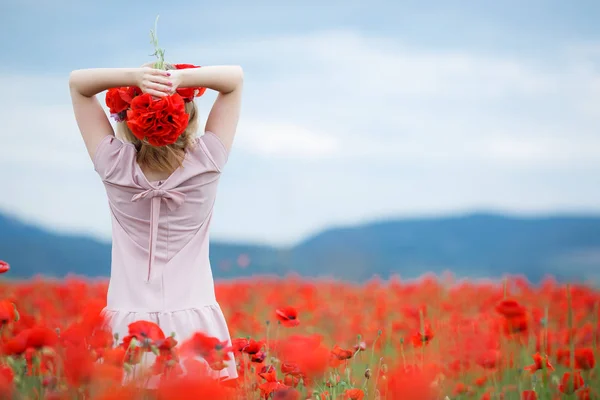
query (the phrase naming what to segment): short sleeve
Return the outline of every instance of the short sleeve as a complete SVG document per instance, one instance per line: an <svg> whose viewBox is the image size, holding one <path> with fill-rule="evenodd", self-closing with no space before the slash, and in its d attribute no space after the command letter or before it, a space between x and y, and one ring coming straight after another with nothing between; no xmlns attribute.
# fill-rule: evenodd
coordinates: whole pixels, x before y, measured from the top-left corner
<svg viewBox="0 0 600 400"><path fill-rule="evenodd" d="M96 150L93 162L96 171L102 179L107 179L118 163L121 156L124 144L114 136L110 135L102 139Z"/></svg>
<svg viewBox="0 0 600 400"><path fill-rule="evenodd" d="M228 158L228 152L225 146L219 137L210 131L206 131L204 135L200 137L200 141L204 146L211 160L215 165L220 172L227 162Z"/></svg>

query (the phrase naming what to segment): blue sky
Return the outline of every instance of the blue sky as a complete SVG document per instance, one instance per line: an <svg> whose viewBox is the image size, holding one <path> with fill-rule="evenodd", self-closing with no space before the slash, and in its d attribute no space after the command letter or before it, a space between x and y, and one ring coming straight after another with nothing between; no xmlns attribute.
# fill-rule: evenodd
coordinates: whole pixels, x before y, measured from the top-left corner
<svg viewBox="0 0 600 400"><path fill-rule="evenodd" d="M3 186L0 210L58 231L86 233L109 239L110 223L103 187L92 168L72 116L67 86L68 72L79 68L137 66L150 60L149 31L160 14L158 34L169 61L204 65L239 64L245 68L246 83L243 110L235 145L221 183L213 224L213 238L282 244L292 243L326 227L394 217L447 214L481 209L523 214L600 212L600 27L600 3L592 1L510 1L310 1L289 3L265 1L198 2L112 1L97 2L24 0L0 5L0 81L5 95L0 98L0 117L5 124L0 132L0 180ZM215 94L199 99L201 113L205 119Z"/></svg>

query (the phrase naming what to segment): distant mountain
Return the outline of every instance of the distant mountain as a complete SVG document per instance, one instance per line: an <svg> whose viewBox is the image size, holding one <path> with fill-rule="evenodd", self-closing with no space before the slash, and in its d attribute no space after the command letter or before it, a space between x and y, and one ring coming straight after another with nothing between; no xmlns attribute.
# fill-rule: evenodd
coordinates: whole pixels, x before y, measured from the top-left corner
<svg viewBox="0 0 600 400"><path fill-rule="evenodd" d="M363 281L375 275L386 278L395 273L407 278L417 277L427 272L453 271L458 277L498 277L505 273L522 274L534 282L549 274L563 280L585 280L600 282L600 216L511 217L491 214L473 214L465 216L402 219L327 230L287 249L273 247L217 242L212 242L210 252L215 278L231 278L255 275L285 275L291 272L310 277L325 276L354 281ZM11 263L10 277L24 278L39 274L58 277L73 274L95 277L108 275L110 271L110 244L85 237L52 233L0 214L0 258Z"/></svg>

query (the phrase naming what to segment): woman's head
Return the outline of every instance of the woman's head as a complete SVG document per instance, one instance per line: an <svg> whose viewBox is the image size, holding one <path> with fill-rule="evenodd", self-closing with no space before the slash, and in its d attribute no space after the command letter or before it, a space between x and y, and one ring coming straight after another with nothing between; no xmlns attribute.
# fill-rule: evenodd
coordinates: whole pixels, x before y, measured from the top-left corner
<svg viewBox="0 0 600 400"><path fill-rule="evenodd" d="M148 143L146 139L142 140L138 139L132 132L125 121L117 123L117 133L118 137L125 141L133 143L137 150L137 163L154 171L171 172L182 165L186 150L193 144L198 126L198 110L194 100L185 103L185 110L189 117L189 122L184 132L180 135L175 143L164 146L154 146ZM172 70L176 68L170 64L166 64L166 70ZM146 64L143 66L151 66L151 64Z"/></svg>

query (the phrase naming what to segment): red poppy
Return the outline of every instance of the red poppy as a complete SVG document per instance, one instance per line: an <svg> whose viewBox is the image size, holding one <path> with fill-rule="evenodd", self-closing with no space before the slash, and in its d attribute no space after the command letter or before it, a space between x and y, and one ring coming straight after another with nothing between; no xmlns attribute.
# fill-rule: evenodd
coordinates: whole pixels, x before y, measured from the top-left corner
<svg viewBox="0 0 600 400"><path fill-rule="evenodd" d="M272 382L268 381L263 383L258 386L264 399L276 398L276 392L283 390L287 390L289 388L286 385L277 381Z"/></svg>
<svg viewBox="0 0 600 400"><path fill-rule="evenodd" d="M18 313L15 304L11 302L3 299L0 303L0 327L11 322L18 321Z"/></svg>
<svg viewBox="0 0 600 400"><path fill-rule="evenodd" d="M154 99L152 95L145 93L132 99L131 106L127 112L127 125L133 134L140 140L147 140L152 146L164 146L175 143L180 135L184 132L188 125L189 121L189 116L186 111L184 102L181 96L176 93L172 95Z"/></svg>
<svg viewBox="0 0 600 400"><path fill-rule="evenodd" d="M508 335L521 334L519 333L525 334L528 330L529 323L527 318L524 314L519 316L516 316L508 318L503 319L503 329L505 334Z"/></svg>
<svg viewBox="0 0 600 400"><path fill-rule="evenodd" d="M6 261L0 260L0 274L8 272L10 270L10 266Z"/></svg>
<svg viewBox="0 0 600 400"><path fill-rule="evenodd" d="M27 332L27 347L38 349L45 347L50 347L55 345L58 341L58 336L57 332L53 329L41 326L40 326L29 329Z"/></svg>
<svg viewBox="0 0 600 400"><path fill-rule="evenodd" d="M165 336L162 330L156 323L149 321L140 320L132 323L128 325L129 332L129 336L135 337L139 341L144 345L149 345L164 340Z"/></svg>
<svg viewBox="0 0 600 400"><path fill-rule="evenodd" d="M507 318L520 317L525 315L525 308L516 301L510 299L506 299L498 303L495 308L497 312Z"/></svg>
<svg viewBox="0 0 600 400"><path fill-rule="evenodd" d="M331 352L334 357L339 360L346 360L351 358L354 354L352 351L343 349L339 346L338 345L334 345L334 347Z"/></svg>
<svg viewBox="0 0 600 400"><path fill-rule="evenodd" d="M326 370L329 365L329 361L332 356L332 351L322 344L322 338L318 335L304 336L294 335L289 337L278 346L278 356L284 363L291 364L296 364L302 373L302 375L308 379L321 376Z"/></svg>
<svg viewBox="0 0 600 400"><path fill-rule="evenodd" d="M584 387L576 392L576 396L578 400L591 400L596 398L598 397L592 397L591 387Z"/></svg>
<svg viewBox="0 0 600 400"><path fill-rule="evenodd" d="M289 327L293 327L299 325L298 314L297 310L292 307L284 307L276 310L276 317L284 326Z"/></svg>
<svg viewBox="0 0 600 400"><path fill-rule="evenodd" d="M584 381L581 375L580 371L576 371L572 375L571 372L566 372L564 373L560 382L559 389L562 393L568 394L572 394L576 391L584 386Z"/></svg>
<svg viewBox="0 0 600 400"><path fill-rule="evenodd" d="M243 338L236 338L232 340L232 347L234 351L238 353L242 352L245 348L249 346L249 339Z"/></svg>
<svg viewBox="0 0 600 400"><path fill-rule="evenodd" d="M547 356L542 357L540 354L541 353L537 353L533 355L534 364L524 367L524 369L530 371L531 373L535 373L535 372L544 368L544 367L550 370L554 370L554 368L549 361Z"/></svg>
<svg viewBox="0 0 600 400"><path fill-rule="evenodd" d="M491 349L486 350L477 357L476 363L482 367L488 369L493 369L497 368L501 360L501 352L497 350Z"/></svg>
<svg viewBox="0 0 600 400"><path fill-rule="evenodd" d="M221 341L217 338L206 335L201 332L197 332L189 339L183 343L182 342L181 348L182 352L189 352L193 353L197 355L204 356L211 353L211 352L221 350L227 347L227 341Z"/></svg>
<svg viewBox="0 0 600 400"><path fill-rule="evenodd" d="M232 397L228 389L217 380L197 375L191 375L186 377L168 381L159 387L156 394L156 400L185 399L226 399ZM129 399L130 397L121 397Z"/></svg>
<svg viewBox="0 0 600 400"><path fill-rule="evenodd" d="M170 351L175 348L178 343L173 336L170 336L161 342L158 342L159 346L159 349L161 352L166 351Z"/></svg>
<svg viewBox="0 0 600 400"><path fill-rule="evenodd" d="M125 361L126 354L126 350L121 347L117 347L104 351L102 359L104 364L105 363L117 366L122 367Z"/></svg>
<svg viewBox="0 0 600 400"><path fill-rule="evenodd" d="M282 363L280 369L283 374L297 376L301 374L301 371L298 365L294 363L284 363L286 362Z"/></svg>
<svg viewBox="0 0 600 400"><path fill-rule="evenodd" d="M266 365L262 367L258 373L259 376L269 382L273 382L277 380L275 367L272 365Z"/></svg>
<svg viewBox="0 0 600 400"><path fill-rule="evenodd" d="M177 93L187 102L192 101L195 97L199 97L203 95L206 91L206 87L198 87L194 88L178 88ZM191 64L174 64L174 67L177 69L201 68L202 67Z"/></svg>
<svg viewBox="0 0 600 400"><path fill-rule="evenodd" d="M531 390L524 390L521 394L521 400L536 400L538 399L537 394L535 391Z"/></svg>
<svg viewBox="0 0 600 400"><path fill-rule="evenodd" d="M248 342L242 350L244 353L252 355L257 353L260 352L264 345L264 342L260 341L256 341L251 339Z"/></svg>
<svg viewBox="0 0 600 400"><path fill-rule="evenodd" d="M259 352L254 354L251 354L250 356L250 360L255 363L261 363L265 360L266 356L266 353L262 351Z"/></svg>
<svg viewBox="0 0 600 400"><path fill-rule="evenodd" d="M0 398L13 398L14 384L13 386L14 374L13 369L9 366L0 363Z"/></svg>
<svg viewBox="0 0 600 400"><path fill-rule="evenodd" d="M2 354L7 356L16 355L20 355L24 353L27 349L27 341L29 330L24 330L19 333L2 344Z"/></svg>
<svg viewBox="0 0 600 400"><path fill-rule="evenodd" d="M129 87L112 88L108 90L106 95L105 102L108 107L111 114L118 114L125 111L129 108L132 101L135 97L142 94L142 90L137 87L133 86Z"/></svg>
<svg viewBox="0 0 600 400"><path fill-rule="evenodd" d="M593 369L595 365L595 358L593 350L590 348L576 348L575 351L575 367L579 369L588 370ZM556 356L559 363L568 367L570 367L570 349L559 349Z"/></svg>
<svg viewBox="0 0 600 400"><path fill-rule="evenodd" d="M423 331L419 330L413 333L412 337L411 335L411 340L414 347L418 347L425 346L433 339L434 335L432 329L428 326L426 326Z"/></svg>
<svg viewBox="0 0 600 400"><path fill-rule="evenodd" d="M353 388L355 389L347 389L344 394L344 398L350 400L361 400L363 399L365 394L364 393L361 389Z"/></svg>

